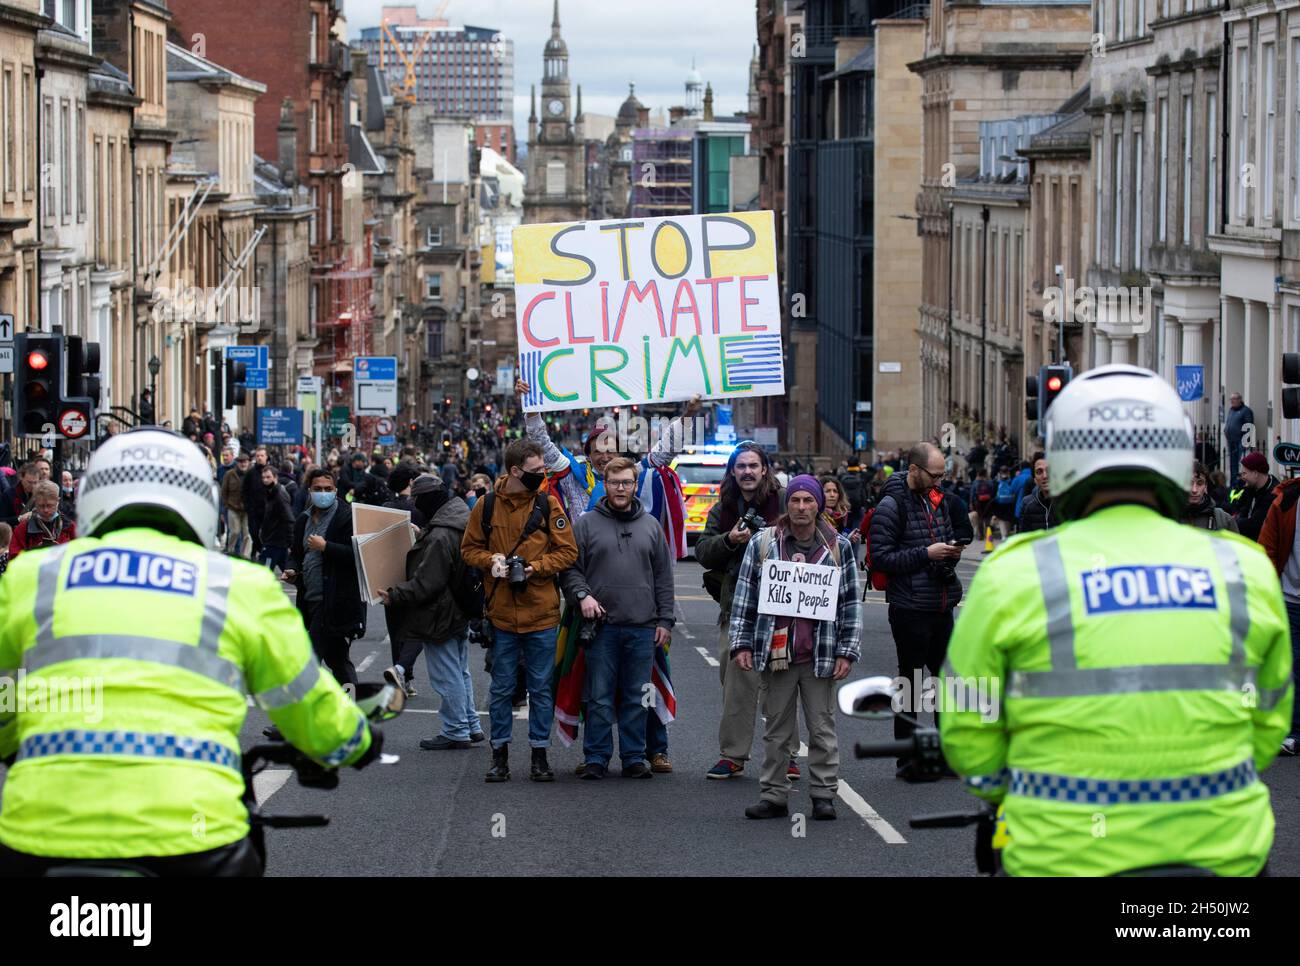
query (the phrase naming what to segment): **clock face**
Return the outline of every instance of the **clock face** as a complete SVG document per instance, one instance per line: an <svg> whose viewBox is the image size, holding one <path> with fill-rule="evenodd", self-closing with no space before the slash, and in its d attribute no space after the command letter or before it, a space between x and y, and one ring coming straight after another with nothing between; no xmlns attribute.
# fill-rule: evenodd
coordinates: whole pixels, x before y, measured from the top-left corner
<svg viewBox="0 0 1300 966"><path fill-rule="evenodd" d="M563 101L556 99L552 99L548 105L548 110L552 116L559 116L563 114L565 109Z"/></svg>

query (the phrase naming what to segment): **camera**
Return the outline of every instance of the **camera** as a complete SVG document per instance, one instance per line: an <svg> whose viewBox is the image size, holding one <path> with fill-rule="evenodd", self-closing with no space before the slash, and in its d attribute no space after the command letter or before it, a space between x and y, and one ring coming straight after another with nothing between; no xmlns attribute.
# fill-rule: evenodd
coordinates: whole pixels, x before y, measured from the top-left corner
<svg viewBox="0 0 1300 966"><path fill-rule="evenodd" d="M766 527L767 523L763 517L759 515L756 509L750 508L738 522L752 533L756 533Z"/></svg>
<svg viewBox="0 0 1300 966"><path fill-rule="evenodd" d="M603 623L600 619L588 620L584 619L580 624L577 635L577 645L581 648L587 648L593 645L601 629Z"/></svg>
<svg viewBox="0 0 1300 966"><path fill-rule="evenodd" d="M507 579L512 591L519 592L526 586L528 578L525 573L526 562L522 557L516 556L506 557L505 564L507 571Z"/></svg>
<svg viewBox="0 0 1300 966"><path fill-rule="evenodd" d="M492 648L495 638L494 629L489 620L485 619L470 620L468 628L468 636L470 643L479 645L484 648Z"/></svg>

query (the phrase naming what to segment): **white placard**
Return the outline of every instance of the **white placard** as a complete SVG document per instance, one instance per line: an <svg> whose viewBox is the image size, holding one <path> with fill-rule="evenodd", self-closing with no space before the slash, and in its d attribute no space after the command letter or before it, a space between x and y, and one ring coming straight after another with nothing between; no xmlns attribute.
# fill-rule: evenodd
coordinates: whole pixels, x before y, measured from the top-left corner
<svg viewBox="0 0 1300 966"><path fill-rule="evenodd" d="M818 620L834 620L837 614L840 574L839 567L768 559L763 565L760 582L758 613Z"/></svg>

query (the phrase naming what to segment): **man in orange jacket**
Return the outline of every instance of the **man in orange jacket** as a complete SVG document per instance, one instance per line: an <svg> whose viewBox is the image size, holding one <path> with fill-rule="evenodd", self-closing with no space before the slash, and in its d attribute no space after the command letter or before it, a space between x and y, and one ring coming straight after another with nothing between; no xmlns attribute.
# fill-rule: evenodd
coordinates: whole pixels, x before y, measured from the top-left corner
<svg viewBox="0 0 1300 966"><path fill-rule="evenodd" d="M530 440L517 440L504 449L504 471L493 490L475 503L460 547L466 564L484 573L485 613L494 630L490 715L493 762L485 781L498 782L509 780L508 751L513 722L512 698L518 663L524 661L529 695L529 742L532 748L531 778L536 781L554 781L547 757L554 712L552 685L560 611L558 575L577 562L578 551L567 519L556 497L537 492L546 475L542 448Z"/></svg>
<svg viewBox="0 0 1300 966"><path fill-rule="evenodd" d="M1274 489L1274 498L1268 509L1259 536L1259 542L1273 563L1281 581L1290 630L1293 661L1293 677L1300 657L1300 548L1296 544L1297 503L1300 499L1300 476L1283 482ZM1291 728L1281 747L1281 754L1293 756L1300 752L1300 711L1293 709Z"/></svg>

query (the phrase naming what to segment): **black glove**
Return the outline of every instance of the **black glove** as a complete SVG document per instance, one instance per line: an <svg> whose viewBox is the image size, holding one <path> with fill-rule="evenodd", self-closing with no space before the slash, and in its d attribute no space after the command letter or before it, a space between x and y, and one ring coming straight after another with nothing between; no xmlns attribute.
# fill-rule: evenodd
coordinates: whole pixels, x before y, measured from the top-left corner
<svg viewBox="0 0 1300 966"><path fill-rule="evenodd" d="M359 770L379 759L383 746L383 733L375 724L370 724L371 744L367 751L352 767Z"/></svg>

